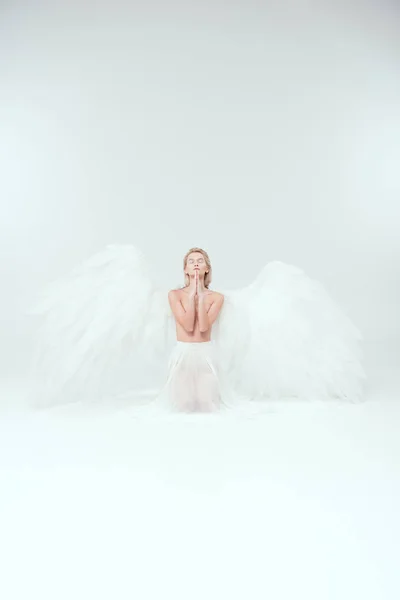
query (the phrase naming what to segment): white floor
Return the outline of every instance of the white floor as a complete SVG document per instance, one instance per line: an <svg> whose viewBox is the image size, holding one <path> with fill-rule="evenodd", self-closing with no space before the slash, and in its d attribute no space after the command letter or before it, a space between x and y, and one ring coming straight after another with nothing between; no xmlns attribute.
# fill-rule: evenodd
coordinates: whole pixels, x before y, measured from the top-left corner
<svg viewBox="0 0 400 600"><path fill-rule="evenodd" d="M85 409L75 406L31 413L19 409L18 398L3 388L8 401L0 425L0 554L0 596L2 600L80 600L215 599L398 600L400 596L400 377L395 365L382 360L379 368L370 369L367 400L362 404L328 404L288 403L269 405L271 411L257 418L188 416L141 421L122 411Z"/></svg>

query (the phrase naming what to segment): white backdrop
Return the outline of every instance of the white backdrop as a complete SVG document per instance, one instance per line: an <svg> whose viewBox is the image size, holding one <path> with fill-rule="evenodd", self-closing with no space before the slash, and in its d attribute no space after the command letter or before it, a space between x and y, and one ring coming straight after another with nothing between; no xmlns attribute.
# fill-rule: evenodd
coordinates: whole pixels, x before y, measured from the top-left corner
<svg viewBox="0 0 400 600"><path fill-rule="evenodd" d="M213 260L215 290L248 284L269 259L293 263L323 283L370 341L400 336L399 302L400 214L400 16L391 2L305 2L162 2L17 1L0 3L0 45L1 351L2 371L12 373L24 368L31 352L33 324L23 313L33 294L48 280L110 243L132 243L140 247L159 272L160 283L172 287L181 281L182 256L191 245L204 246Z"/></svg>

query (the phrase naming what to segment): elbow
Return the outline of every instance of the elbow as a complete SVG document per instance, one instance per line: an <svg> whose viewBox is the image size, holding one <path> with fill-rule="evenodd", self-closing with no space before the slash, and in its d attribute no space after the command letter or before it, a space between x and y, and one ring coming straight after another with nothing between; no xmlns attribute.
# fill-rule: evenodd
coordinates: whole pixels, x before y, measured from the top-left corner
<svg viewBox="0 0 400 600"><path fill-rule="evenodd" d="M192 333L194 330L194 323L189 321L185 319L179 319L178 321L180 326L188 333Z"/></svg>
<svg viewBox="0 0 400 600"><path fill-rule="evenodd" d="M201 334L202 333L206 333L204 332L208 331L208 327L203 327L205 326L199 328Z"/></svg>

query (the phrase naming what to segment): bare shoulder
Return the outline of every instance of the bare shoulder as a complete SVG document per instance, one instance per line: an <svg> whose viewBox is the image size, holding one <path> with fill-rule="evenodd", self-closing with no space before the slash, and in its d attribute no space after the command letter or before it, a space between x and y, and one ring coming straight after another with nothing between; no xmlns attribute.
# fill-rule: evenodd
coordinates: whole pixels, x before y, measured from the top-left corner
<svg viewBox="0 0 400 600"><path fill-rule="evenodd" d="M176 289L171 289L168 293L168 298L171 300L179 300L185 292L184 292L182 288L178 288Z"/></svg>
<svg viewBox="0 0 400 600"><path fill-rule="evenodd" d="M211 293L213 301L222 304L224 300L224 296L222 293L214 291L211 292Z"/></svg>

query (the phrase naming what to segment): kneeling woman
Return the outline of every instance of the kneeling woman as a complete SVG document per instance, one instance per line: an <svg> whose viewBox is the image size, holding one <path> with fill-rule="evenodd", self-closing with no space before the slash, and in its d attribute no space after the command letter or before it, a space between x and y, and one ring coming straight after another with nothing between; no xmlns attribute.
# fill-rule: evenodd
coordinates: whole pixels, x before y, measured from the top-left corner
<svg viewBox="0 0 400 600"><path fill-rule="evenodd" d="M175 319L177 342L169 362L169 374L166 386L166 390L171 406L177 409L190 412L195 411L206 412L215 411L220 407L221 399L221 394L215 346L211 338L212 327L223 305L224 295L208 289L211 279L211 264L207 253L202 248L191 248L184 257L185 288L171 290L168 295L169 303Z"/></svg>

